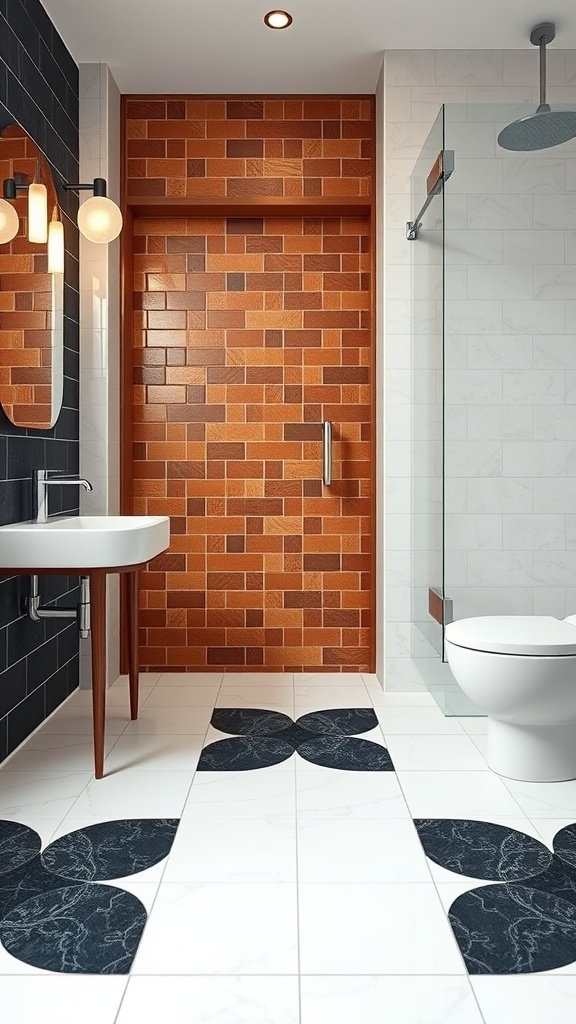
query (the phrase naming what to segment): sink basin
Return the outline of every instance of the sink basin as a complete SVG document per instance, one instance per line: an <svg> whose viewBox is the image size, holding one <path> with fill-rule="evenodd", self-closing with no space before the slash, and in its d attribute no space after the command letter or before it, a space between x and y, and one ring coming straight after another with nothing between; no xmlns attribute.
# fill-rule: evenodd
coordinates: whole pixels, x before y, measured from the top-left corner
<svg viewBox="0 0 576 1024"><path fill-rule="evenodd" d="M42 524L31 522L18 523L0 527L0 570L16 569L33 571L47 569L89 569L119 567L144 563L168 548L170 541L170 519L165 516L78 516L74 517L55 517Z"/></svg>

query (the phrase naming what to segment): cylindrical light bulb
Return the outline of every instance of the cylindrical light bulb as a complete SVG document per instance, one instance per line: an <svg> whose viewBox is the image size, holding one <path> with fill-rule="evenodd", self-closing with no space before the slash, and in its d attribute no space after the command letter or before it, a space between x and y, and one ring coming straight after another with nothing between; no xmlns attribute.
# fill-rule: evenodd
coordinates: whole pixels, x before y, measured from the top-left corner
<svg viewBox="0 0 576 1024"><path fill-rule="evenodd" d="M59 274L64 274L64 228L62 222L54 219L48 224L48 273Z"/></svg>
<svg viewBox="0 0 576 1024"><path fill-rule="evenodd" d="M29 185L28 194L28 240L35 243L46 243L47 239L48 224L47 213L47 190L45 185L35 182Z"/></svg>
<svg viewBox="0 0 576 1024"><path fill-rule="evenodd" d="M6 200L0 198L0 244L4 244L9 242L17 235L19 228L19 219L15 208Z"/></svg>
<svg viewBox="0 0 576 1024"><path fill-rule="evenodd" d="M83 235L90 241L100 243L109 243L119 235L122 228L123 219L119 208L111 199L101 196L93 196L80 205L78 216L78 226Z"/></svg>

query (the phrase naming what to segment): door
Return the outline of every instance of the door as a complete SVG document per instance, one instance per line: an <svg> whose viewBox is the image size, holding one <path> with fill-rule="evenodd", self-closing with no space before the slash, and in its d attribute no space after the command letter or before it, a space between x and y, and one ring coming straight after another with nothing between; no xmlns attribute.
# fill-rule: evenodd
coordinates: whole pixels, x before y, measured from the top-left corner
<svg viewBox="0 0 576 1024"><path fill-rule="evenodd" d="M146 670L172 670L373 671L373 510L371 262L368 217L269 217L137 218L134 223L134 513L171 515L171 550L154 561L142 578L141 663ZM333 424L332 485L322 484L322 422Z"/></svg>

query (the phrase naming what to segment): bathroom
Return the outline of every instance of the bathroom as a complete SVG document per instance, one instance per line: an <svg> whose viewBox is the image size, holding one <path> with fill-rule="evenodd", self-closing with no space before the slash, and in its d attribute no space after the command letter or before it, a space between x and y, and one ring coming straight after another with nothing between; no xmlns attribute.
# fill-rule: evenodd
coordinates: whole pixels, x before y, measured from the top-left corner
<svg viewBox="0 0 576 1024"><path fill-rule="evenodd" d="M300 2L285 33L264 26L265 6L239 4L224 40L222 3L200 14L174 3L173 17L146 24L132 2L76 12L66 0L0 0L2 130L20 125L50 166L65 242L60 379L53 375L54 425L29 426L4 399L0 425L0 526L26 523L38 514L33 472L46 470L89 481L92 490L55 483L42 489L51 515L170 517L171 543L141 575L138 603L123 573L92 574L92 637L79 639L77 622L29 618L30 575L5 574L0 581L0 848L3 852L0 988L6 1019L130 1024L168 1013L175 1024L217 1020L230 1024L372 1024L387 1015L397 1024L572 1021L576 981L574 902L576 782L570 772L535 781L487 766L487 715L457 686L446 662L443 621L499 615L566 617L576 612L573 566L573 381L576 143L515 155L495 148L498 132L539 104L538 59L529 31L552 12L500 13L496 28L476 13L456 31L428 14L374 31L370 0L357 4L354 34L341 11L331 26ZM576 29L568 4L547 49L547 98L554 108L576 104ZM107 245L91 242L77 227L78 188L101 178L125 217L121 234ZM39 573L40 608L75 607L81 599L77 575ZM0 251L0 336L15 332L26 305L9 306L11 249ZM92 672L102 678L106 706L100 779L93 750ZM131 714L127 674L136 657L129 614L139 604L139 714ZM454 152L454 169L420 217L437 156ZM251 60L211 56L239 39ZM1 155L4 180L22 168ZM406 223L422 220L418 239L407 240ZM22 220L30 203L21 193L13 204ZM3 350L1 386L12 357Z"/></svg>

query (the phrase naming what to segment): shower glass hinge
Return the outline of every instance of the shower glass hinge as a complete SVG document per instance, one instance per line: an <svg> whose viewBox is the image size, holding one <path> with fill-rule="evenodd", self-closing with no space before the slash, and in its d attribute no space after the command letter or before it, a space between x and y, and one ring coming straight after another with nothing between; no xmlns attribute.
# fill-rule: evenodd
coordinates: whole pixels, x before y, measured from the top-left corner
<svg viewBox="0 0 576 1024"><path fill-rule="evenodd" d="M439 623L444 626L453 621L453 600L443 595L442 591L434 587L429 587L428 592L428 610L430 615Z"/></svg>
<svg viewBox="0 0 576 1024"><path fill-rule="evenodd" d="M39 591L39 576L34 574L31 578L31 589L30 596L27 600L27 609L30 620L37 621L50 618L77 619L79 634L82 639L90 638L91 623L90 578L86 576L80 576L80 602L76 608L56 608L42 607Z"/></svg>

